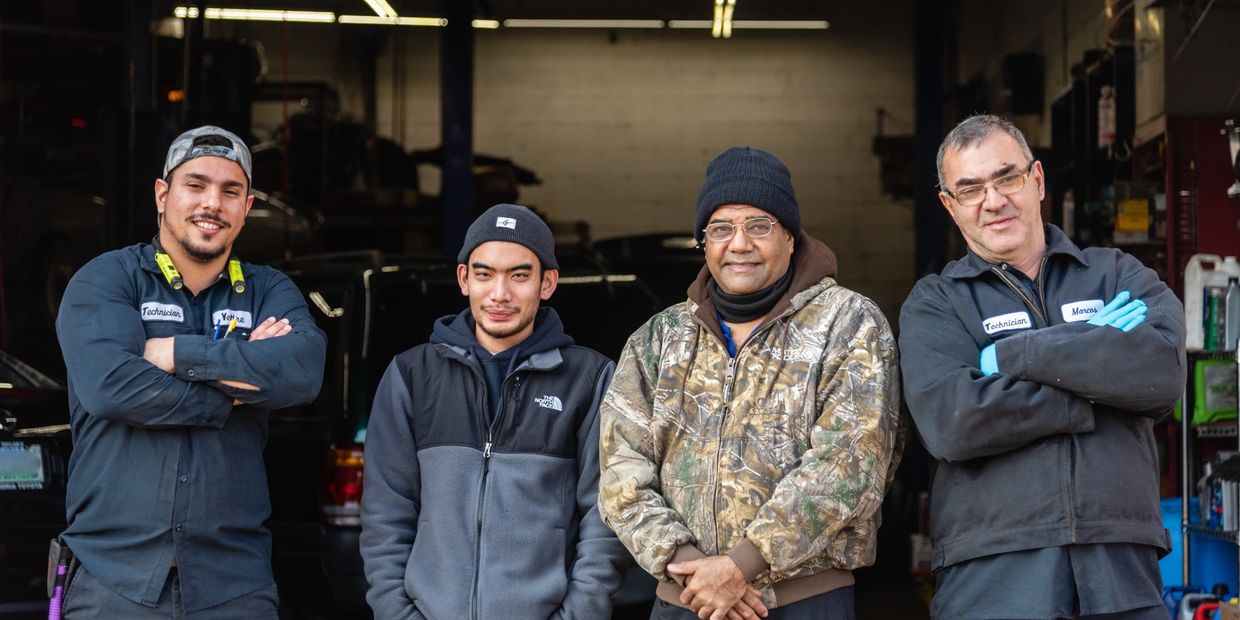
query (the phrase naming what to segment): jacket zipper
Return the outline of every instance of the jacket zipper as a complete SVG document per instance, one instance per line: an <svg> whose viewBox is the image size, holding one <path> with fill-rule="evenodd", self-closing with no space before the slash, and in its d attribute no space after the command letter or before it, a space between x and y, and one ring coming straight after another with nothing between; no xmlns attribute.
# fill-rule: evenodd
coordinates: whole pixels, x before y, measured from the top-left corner
<svg viewBox="0 0 1240 620"><path fill-rule="evenodd" d="M716 450L715 465L717 470L722 457L722 431L727 417L730 412L730 403L736 375L736 367L738 359L745 348L756 336L770 328L771 324L790 314L794 310L790 308L782 313L764 322L750 332L744 343L737 346L735 356L731 356L726 370L722 396L723 406L720 422L720 438ZM713 486L712 513L717 512L719 489L718 480ZM716 549L721 548L718 523L715 522Z"/></svg>
<svg viewBox="0 0 1240 620"><path fill-rule="evenodd" d="M480 482L476 512L475 545L475 561L473 581L471 588L471 606L470 617L474 620L480 620L480 602L478 597L481 566L481 551L484 509L490 460L494 443L494 432L502 418L504 410L504 402L503 393L506 388L502 387L495 415L488 425L483 454L483 468ZM520 375L513 378L511 393L513 402L518 400L517 394L520 382ZM488 404L485 395L485 387L483 403ZM503 386L509 382L506 378Z"/></svg>
<svg viewBox="0 0 1240 620"><path fill-rule="evenodd" d="M991 270L1005 282L1041 320L1043 326L1051 326L1045 308L1045 273L1049 256L1044 256L1036 280L1040 304L1034 304L1027 296L1019 285L1010 281L1004 272L992 265ZM1067 515L1071 543L1075 544L1078 539L1075 488L1075 449L1076 441L1075 437L1070 436L1062 444L1067 452L1068 471L1067 476Z"/></svg>
<svg viewBox="0 0 1240 620"><path fill-rule="evenodd" d="M991 271L995 273L1010 289L1018 295L1029 309L1033 311L1037 318L1040 322L1040 326L1044 327L1049 325L1047 320L1045 311L1040 303L1035 303L1022 288L1019 284L1011 281L1005 272L1006 264L1004 269L992 266ZM1041 278L1041 270L1039 273L1039 281Z"/></svg>

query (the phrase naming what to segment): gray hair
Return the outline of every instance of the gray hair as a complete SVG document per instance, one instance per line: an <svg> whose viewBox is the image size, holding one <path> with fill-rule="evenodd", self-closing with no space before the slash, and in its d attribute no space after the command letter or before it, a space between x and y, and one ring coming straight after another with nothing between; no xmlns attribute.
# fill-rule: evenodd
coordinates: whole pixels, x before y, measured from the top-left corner
<svg viewBox="0 0 1240 620"><path fill-rule="evenodd" d="M937 152L936 161L939 188L946 191L947 183L942 169L945 152L963 149L983 140L996 131L1006 133L1018 143L1028 163L1032 163L1034 158L1023 133L1007 119L995 115L979 114L970 117L959 123L944 139Z"/></svg>

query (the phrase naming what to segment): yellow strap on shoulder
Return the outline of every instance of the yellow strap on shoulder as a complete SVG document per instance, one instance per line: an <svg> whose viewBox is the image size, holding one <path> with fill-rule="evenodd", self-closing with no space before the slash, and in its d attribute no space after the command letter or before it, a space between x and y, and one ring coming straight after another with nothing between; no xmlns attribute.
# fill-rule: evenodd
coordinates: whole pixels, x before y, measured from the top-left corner
<svg viewBox="0 0 1240 620"><path fill-rule="evenodd" d="M168 283L173 290L181 290L183 287L183 278L173 264L172 260L169 255L163 252L157 252L155 255L156 262Z"/></svg>
<svg viewBox="0 0 1240 620"><path fill-rule="evenodd" d="M241 262L235 258L230 258L228 265L228 270L231 286L235 293L240 294L244 293L246 286L241 266Z"/></svg>

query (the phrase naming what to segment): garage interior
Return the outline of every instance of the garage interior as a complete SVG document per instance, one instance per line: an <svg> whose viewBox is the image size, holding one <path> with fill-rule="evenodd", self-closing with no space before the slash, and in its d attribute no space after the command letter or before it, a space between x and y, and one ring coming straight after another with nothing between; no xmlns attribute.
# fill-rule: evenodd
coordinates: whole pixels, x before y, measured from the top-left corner
<svg viewBox="0 0 1240 620"><path fill-rule="evenodd" d="M101 251L151 239L156 224L150 191L169 141L183 129L210 122L240 134L254 148L256 204L236 252L246 259L302 272L323 264L354 268L400 259L434 263L454 257L470 221L487 206L504 201L528 205L551 223L561 249L582 264L643 278L646 308L676 304L702 260L688 237L706 162L729 146L750 145L775 153L791 170L805 230L836 251L842 284L875 300L893 326L912 284L964 253L964 244L939 203L934 152L953 124L976 111L1006 115L1022 128L1048 174L1044 219L1065 228L1080 244L1122 247L1156 270L1183 298L1186 267L1194 254L1240 254L1240 199L1227 191L1237 181L1240 107L1240 0L893 0L876 4L819 0L475 0L139 0L132 2L46 1L0 5L0 348L61 381L65 371L52 327L61 293L75 270ZM877 564L858 575L858 612L862 618L925 618L933 582L920 540L930 459L911 436L897 480L888 493ZM1191 464L1178 422L1162 424L1164 497L1180 495L1181 481L1217 451L1236 450L1235 437L1198 440ZM364 617L365 611L318 600L289 612L290 617ZM1150 205L1139 217L1119 210L1132 199ZM646 617L638 600L614 617ZM320 310L345 307L324 288ZM1237 563L1232 533L1229 577L1234 595Z"/></svg>

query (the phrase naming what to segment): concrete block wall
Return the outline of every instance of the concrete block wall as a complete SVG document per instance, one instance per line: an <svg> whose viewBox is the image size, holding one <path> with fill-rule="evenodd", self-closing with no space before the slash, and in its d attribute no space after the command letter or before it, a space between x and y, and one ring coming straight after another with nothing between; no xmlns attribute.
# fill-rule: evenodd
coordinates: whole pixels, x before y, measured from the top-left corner
<svg viewBox="0 0 1240 620"><path fill-rule="evenodd" d="M508 157L540 174L545 184L523 190L521 199L558 220L588 220L595 239L650 232L688 230L707 161L731 145L750 145L772 151L789 166L801 205L804 228L834 248L840 260L840 282L873 298L893 322L913 280L911 202L890 199L879 188L879 159L869 150L876 131L876 108L887 109L886 134L911 134L913 114L912 4L885 3L880 17L869 6L835 4L825 15L832 25L827 31L738 31L731 40L713 40L704 30L578 31L508 29L476 32L475 151ZM384 28L379 36L400 37L387 46L378 63L378 131L413 149L439 145L439 63L437 30L404 28L392 35ZM297 47L297 54L333 56L329 39L320 37ZM348 85L349 69L323 59L318 68L332 67L332 80ZM426 179L425 188L437 192L437 179Z"/></svg>

